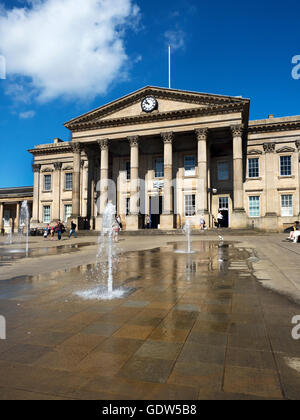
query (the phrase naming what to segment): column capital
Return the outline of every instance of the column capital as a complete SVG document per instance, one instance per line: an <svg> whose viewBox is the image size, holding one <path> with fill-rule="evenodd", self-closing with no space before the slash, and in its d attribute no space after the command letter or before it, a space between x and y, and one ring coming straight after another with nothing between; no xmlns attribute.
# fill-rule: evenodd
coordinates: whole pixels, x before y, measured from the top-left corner
<svg viewBox="0 0 300 420"><path fill-rule="evenodd" d="M138 147L139 145L139 136L132 136L128 137L128 140L130 144L130 147Z"/></svg>
<svg viewBox="0 0 300 420"><path fill-rule="evenodd" d="M298 141L297 139L295 143L298 150L300 153L300 138Z"/></svg>
<svg viewBox="0 0 300 420"><path fill-rule="evenodd" d="M62 163L60 162L55 162L54 165L54 169L57 171L61 170L62 166Z"/></svg>
<svg viewBox="0 0 300 420"><path fill-rule="evenodd" d="M195 131L197 138L198 141L206 141L208 136L208 128L204 127L206 128L203 128L195 129Z"/></svg>
<svg viewBox="0 0 300 420"><path fill-rule="evenodd" d="M264 143L263 146L265 153L274 153L275 151L275 143Z"/></svg>
<svg viewBox="0 0 300 420"><path fill-rule="evenodd" d="M97 142L102 152L103 151L107 151L109 148L109 139L100 139L102 140L97 140Z"/></svg>
<svg viewBox="0 0 300 420"><path fill-rule="evenodd" d="M161 136L163 140L164 144L172 144L173 142L175 137L174 132L163 132L162 131Z"/></svg>
<svg viewBox="0 0 300 420"><path fill-rule="evenodd" d="M238 124L240 125L235 125L230 127L233 137L239 137L243 135L244 127L244 125L242 124Z"/></svg>
<svg viewBox="0 0 300 420"><path fill-rule="evenodd" d="M73 153L77 153L80 154L82 149L82 147L81 143L77 142L78 143L71 143L71 146Z"/></svg>
<svg viewBox="0 0 300 420"><path fill-rule="evenodd" d="M41 165L39 164L34 164L33 163L32 168L34 172L35 173L39 173L41 169Z"/></svg>

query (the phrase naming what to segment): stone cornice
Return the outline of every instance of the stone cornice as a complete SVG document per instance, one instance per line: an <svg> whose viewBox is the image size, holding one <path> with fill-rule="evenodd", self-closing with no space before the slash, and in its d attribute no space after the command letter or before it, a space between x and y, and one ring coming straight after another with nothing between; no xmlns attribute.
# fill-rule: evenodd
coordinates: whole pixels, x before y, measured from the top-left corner
<svg viewBox="0 0 300 420"><path fill-rule="evenodd" d="M208 94L161 88L157 88L148 86L124 97L80 116L65 123L65 127L71 129L75 125L87 123L99 118L103 118L104 116L108 116L127 107L149 95L153 95L158 99L174 100L177 102L187 102L193 104L200 104L208 107L217 105L232 104L241 104L249 109L249 99L234 97Z"/></svg>
<svg viewBox="0 0 300 420"><path fill-rule="evenodd" d="M248 133L251 134L267 132L280 132L285 131L300 130L300 121L298 122L288 122L270 123L253 125L249 125L248 129Z"/></svg>
<svg viewBox="0 0 300 420"><path fill-rule="evenodd" d="M35 156L38 155L56 154L72 152L71 143L63 143L59 144L51 144L35 146L35 148L33 149L28 150L28 152Z"/></svg>
<svg viewBox="0 0 300 420"><path fill-rule="evenodd" d="M99 120L91 119L93 120L81 120L78 122L71 123L66 127L73 132L77 132L100 128L116 127L163 121L168 121L191 118L201 116L208 116L226 114L236 112L244 112L244 103L230 103L229 104L219 105L202 108L195 108L171 111L161 112L150 114L142 114L135 116L123 117L111 119Z"/></svg>

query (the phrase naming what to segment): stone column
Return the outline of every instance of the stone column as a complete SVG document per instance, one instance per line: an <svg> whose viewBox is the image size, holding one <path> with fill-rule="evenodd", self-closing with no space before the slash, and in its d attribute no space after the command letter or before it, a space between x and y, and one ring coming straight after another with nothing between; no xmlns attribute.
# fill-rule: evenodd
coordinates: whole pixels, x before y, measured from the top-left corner
<svg viewBox="0 0 300 420"><path fill-rule="evenodd" d="M100 147L101 152L100 161L100 216L103 216L106 207L108 203L108 191L109 169L109 140L107 139L102 139L104 140L99 140L98 143Z"/></svg>
<svg viewBox="0 0 300 420"><path fill-rule="evenodd" d="M33 198L32 219L32 224L38 224L39 222L39 201L40 181L40 173L41 165L39 164L35 164L33 165L34 177L34 185Z"/></svg>
<svg viewBox="0 0 300 420"><path fill-rule="evenodd" d="M275 169L275 143L265 143L263 146L265 154L265 191L266 209L266 213L264 219L264 228L267 230L277 230L277 218L278 218L276 201L277 199L277 195L275 177L276 172Z"/></svg>
<svg viewBox="0 0 300 420"><path fill-rule="evenodd" d="M20 202L17 202L16 205L16 223L14 229L15 227L15 233L17 233L19 229L20 225Z"/></svg>
<svg viewBox="0 0 300 420"><path fill-rule="evenodd" d="M196 133L198 144L198 169L197 192L197 212L198 216L204 215L206 220L207 226L209 222L208 219L208 202L207 177L208 173L207 168L207 146L208 128L202 128L200 129L196 129Z"/></svg>
<svg viewBox="0 0 300 420"><path fill-rule="evenodd" d="M231 130L233 138L233 213L231 219L231 227L233 228L242 229L247 227L247 219L244 204L243 176L243 130L244 128L242 124L231 127Z"/></svg>
<svg viewBox="0 0 300 420"><path fill-rule="evenodd" d="M72 146L73 154L73 179L72 202L72 214L71 218L75 219L79 217L80 215L80 173L81 151L81 144L79 143L75 143L70 146Z"/></svg>
<svg viewBox="0 0 300 420"><path fill-rule="evenodd" d="M174 228L174 216L173 195L172 191L173 169L173 146L174 134L175 133L171 132L160 133L164 143L164 185L163 192L164 190L163 205L163 214L160 221L161 229L164 230L170 230Z"/></svg>
<svg viewBox="0 0 300 420"><path fill-rule="evenodd" d="M52 214L53 222L56 222L61 219L60 211L61 201L61 172L62 164L61 162L57 162L55 163L54 164L54 168L55 170L53 178L53 199L54 197L53 203Z"/></svg>
<svg viewBox="0 0 300 420"><path fill-rule="evenodd" d="M127 218L126 226L128 230L135 231L139 229L139 136L134 136L128 138L130 144L131 156L131 169L130 192L130 214Z"/></svg>
<svg viewBox="0 0 300 420"><path fill-rule="evenodd" d="M299 185L298 189L299 188L298 192L299 196L299 217L300 215L300 140L297 140L296 142L296 146L298 150L298 173Z"/></svg>
<svg viewBox="0 0 300 420"><path fill-rule="evenodd" d="M4 204L2 203L0 203L0 235L4 226L2 225L4 225L3 221L4 211Z"/></svg>

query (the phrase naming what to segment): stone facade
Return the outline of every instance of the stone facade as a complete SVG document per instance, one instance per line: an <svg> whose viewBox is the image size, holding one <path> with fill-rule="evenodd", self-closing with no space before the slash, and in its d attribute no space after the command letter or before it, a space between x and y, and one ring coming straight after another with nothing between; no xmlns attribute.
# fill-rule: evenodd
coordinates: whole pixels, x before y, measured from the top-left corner
<svg viewBox="0 0 300 420"><path fill-rule="evenodd" d="M0 233L9 233L10 229L14 233L18 233L20 227L20 214L22 202L26 200L28 202L28 206L30 215L32 214L33 190L33 187L20 187L16 188L0 188Z"/></svg>
<svg viewBox="0 0 300 420"><path fill-rule="evenodd" d="M233 228L253 227L264 230L279 230L290 225L298 218L300 210L299 198L300 180L299 158L300 148L300 117L275 118L271 116L267 120L249 121L250 100L239 97L220 96L152 87L147 87L72 120L64 125L72 132L72 141L66 143L56 138L52 144L40 145L29 151L34 155L34 193L32 225L39 226L49 221L78 219L78 226L101 230L103 212L109 199L116 203L116 212L120 215L125 229L134 230L144 228L149 215L153 227L168 230L182 227L188 218L195 227L200 228L200 216L204 217L208 226L213 227L219 210L224 214L223 225ZM141 102L148 96L154 96L159 106L151 112L143 112Z"/></svg>

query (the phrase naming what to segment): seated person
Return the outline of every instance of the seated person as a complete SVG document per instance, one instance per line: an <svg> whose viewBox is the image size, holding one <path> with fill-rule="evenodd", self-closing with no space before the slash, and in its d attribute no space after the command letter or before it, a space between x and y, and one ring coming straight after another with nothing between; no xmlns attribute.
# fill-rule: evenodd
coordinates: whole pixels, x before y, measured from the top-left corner
<svg viewBox="0 0 300 420"><path fill-rule="evenodd" d="M298 227L298 229L294 232L293 237L293 239L294 243L298 243L299 242L300 234L300 227Z"/></svg>
<svg viewBox="0 0 300 420"><path fill-rule="evenodd" d="M299 221L295 221L297 222L294 222L293 230L290 233L290 234L289 238L286 238L292 241L294 240L294 234L299 228Z"/></svg>

